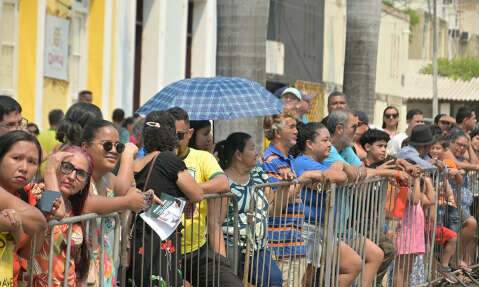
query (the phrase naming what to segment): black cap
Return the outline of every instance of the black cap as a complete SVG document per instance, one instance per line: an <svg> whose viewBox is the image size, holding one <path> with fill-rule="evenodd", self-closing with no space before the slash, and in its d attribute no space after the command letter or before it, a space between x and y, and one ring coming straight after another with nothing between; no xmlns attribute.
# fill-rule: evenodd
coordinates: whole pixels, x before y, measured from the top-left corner
<svg viewBox="0 0 479 287"><path fill-rule="evenodd" d="M434 143L434 140L431 129L429 126L422 124L415 127L414 127L409 138L409 143L410 145L421 146L430 145Z"/></svg>

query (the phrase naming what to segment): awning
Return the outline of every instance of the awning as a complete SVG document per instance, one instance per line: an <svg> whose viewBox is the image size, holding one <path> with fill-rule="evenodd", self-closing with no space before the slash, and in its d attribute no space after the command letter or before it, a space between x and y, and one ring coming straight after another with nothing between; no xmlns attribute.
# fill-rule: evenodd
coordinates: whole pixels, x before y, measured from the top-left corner
<svg viewBox="0 0 479 287"><path fill-rule="evenodd" d="M439 100L458 101L479 101L479 78L475 78L470 81L455 80L438 76L438 96ZM401 92L404 99L415 100L432 100L433 90L432 86L433 82L433 77L430 75L415 74L417 75L406 75L405 78L404 85Z"/></svg>

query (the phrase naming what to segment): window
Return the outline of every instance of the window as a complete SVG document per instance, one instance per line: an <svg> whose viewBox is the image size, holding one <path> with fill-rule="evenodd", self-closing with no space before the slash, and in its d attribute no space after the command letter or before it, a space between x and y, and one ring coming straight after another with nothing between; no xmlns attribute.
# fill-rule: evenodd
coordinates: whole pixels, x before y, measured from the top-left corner
<svg viewBox="0 0 479 287"><path fill-rule="evenodd" d="M12 96L16 96L16 70L17 40L18 18L18 5L16 1L8 0L0 1L0 93Z"/></svg>
<svg viewBox="0 0 479 287"><path fill-rule="evenodd" d="M87 49L86 42L86 15L83 10L81 5L77 10L74 5L70 22L70 28L69 59L69 95L70 93L72 103L76 101L78 92L86 88L86 53Z"/></svg>

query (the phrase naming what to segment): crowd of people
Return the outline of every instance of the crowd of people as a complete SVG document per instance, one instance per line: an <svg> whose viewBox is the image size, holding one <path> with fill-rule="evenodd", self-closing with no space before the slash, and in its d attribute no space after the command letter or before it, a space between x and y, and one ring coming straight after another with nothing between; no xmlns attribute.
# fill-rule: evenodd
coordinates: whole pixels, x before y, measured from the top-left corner
<svg viewBox="0 0 479 287"><path fill-rule="evenodd" d="M416 258L424 254L430 214L437 214L436 241L443 248L437 269L446 276L457 266L466 270L474 263L470 255L474 253L477 222L470 211L474 200L466 172L479 169L479 132L474 111L468 107L461 107L454 117L444 114L437 115L432 123L425 123L422 111L413 108L407 112L407 130L398 131L399 109L390 105L383 111L383 128L371 128L366 113L350 110L344 93L334 92L328 96L328 115L320 122L308 122L306 115L311 98L291 86L279 94L284 104L283 114L264 118L265 144L261 154L254 138L247 133L237 132L214 144L211 121L190 121L187 111L178 107L129 118L119 108L113 112L112 121L105 120L100 109L92 103L92 94L87 91L80 93L79 100L66 111L52 110L48 116L50 129L42 131L22 117L22 108L12 97L0 96L0 267L0 281L16 286L32 272L34 286L48 286L49 256L53 259L52 286L61 286L99 286L101 241L105 249L102 281L105 286L116 286L118 282L118 260L113 253L115 221L109 217L87 225L83 222L73 224L71 231L67 225L48 226L46 222L91 213L103 215L130 210L137 215L154 204L162 204L161 193L188 200L182 224L168 238L163 240L138 217L134 217L131 234L133 258L127 273L136 286L150 286L151 277L160 286L243 286L241 274L246 270L245 262L260 267L249 270L248 279L253 286L283 286L286 280L281 258L306 257L307 267L299 279L302 286L320 286L317 276L320 266L324 200L323 191L312 188L299 190L290 187L254 188L261 184L293 180L342 184L358 182L369 177L387 177L394 197L397 191L406 193L403 212L399 215L392 211L385 214L398 222L397 226L386 226L378 241L364 237L364 259L344 240L339 240L339 286L351 286L360 277L360 286L372 286L375 281L379 284L388 271L392 269L394 286L407 286L412 283ZM239 230L239 273L235 272L227 257L231 245L224 235L231 235L233 223ZM238 210L223 198L205 199L206 194L222 194L230 191L236 198ZM444 176L443 189L435 190L431 175L434 171ZM452 261L458 243L463 250L457 263ZM49 207L46 198L56 194ZM285 235L271 236L271 229ZM88 240L87 234L95 234L95 240ZM279 244L276 238L290 238ZM246 247L255 250L250 257ZM237 222L231 215L238 211ZM68 239L73 247L67 251Z"/></svg>

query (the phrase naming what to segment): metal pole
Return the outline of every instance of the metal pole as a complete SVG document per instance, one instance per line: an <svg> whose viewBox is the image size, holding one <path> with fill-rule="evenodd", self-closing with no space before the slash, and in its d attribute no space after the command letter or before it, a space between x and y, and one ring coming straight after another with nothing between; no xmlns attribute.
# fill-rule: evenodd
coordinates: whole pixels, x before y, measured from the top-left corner
<svg viewBox="0 0 479 287"><path fill-rule="evenodd" d="M433 94L432 109L433 113L432 114L432 118L434 118L438 113L438 96L437 79L438 75L437 56L438 37L437 32L437 0L433 0L433 56L432 60L433 78Z"/></svg>

